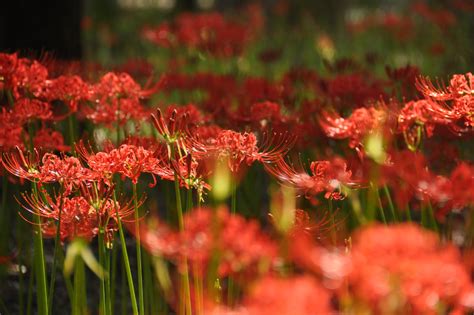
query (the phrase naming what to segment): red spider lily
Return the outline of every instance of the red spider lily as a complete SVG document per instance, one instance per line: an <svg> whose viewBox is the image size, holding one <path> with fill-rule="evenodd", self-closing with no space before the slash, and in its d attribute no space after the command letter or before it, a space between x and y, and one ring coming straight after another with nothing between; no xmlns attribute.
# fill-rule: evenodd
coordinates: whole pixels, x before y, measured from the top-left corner
<svg viewBox="0 0 474 315"><path fill-rule="evenodd" d="M119 148L111 150L107 152L90 153L90 149L89 151L82 142L76 146L77 151L88 164L92 171L96 173L110 185L113 174L117 173L124 177L128 177L135 185L138 181L139 176L143 173L149 173L164 176L168 175L162 159L158 158L158 152L150 151L140 146L123 144Z"/></svg>
<svg viewBox="0 0 474 315"><path fill-rule="evenodd" d="M469 276L461 262L459 252L453 246L442 246L434 233L426 231L413 224L403 224L396 226L385 226L375 225L362 229L355 235L352 250L352 268L348 278L350 289L350 294L367 308L375 312L384 312L391 304L394 312L400 312L410 314L419 314L436 313L442 307L467 311L472 310L474 303L472 296L473 288Z"/></svg>
<svg viewBox="0 0 474 315"><path fill-rule="evenodd" d="M319 193L325 192L325 198L336 199L344 199L343 186L350 187L356 187L361 184L352 179L352 172L347 170L347 166L344 160L340 158L335 158L331 161L317 161L311 163L310 167L312 175L310 175L305 172L299 172L289 165L282 159L275 163L265 164L265 168L270 174L274 176L283 184L292 186L304 194L307 199L312 199Z"/></svg>
<svg viewBox="0 0 474 315"><path fill-rule="evenodd" d="M16 152L4 153L2 159L2 163L5 169L12 174L18 177L32 181L38 181L40 177L40 173L39 169L40 165L40 157L39 153L36 149L31 154L30 152L25 155L22 150L18 146Z"/></svg>
<svg viewBox="0 0 474 315"><path fill-rule="evenodd" d="M26 204L22 206L28 211L41 217L41 227L46 238L55 237L59 225L60 231L60 238L62 241L69 240L79 237L90 240L98 234L100 229L104 229L107 242L111 243L114 231L118 229L117 225L118 219L125 220L129 219L133 215L134 207L131 201L122 205L118 202L113 201L110 197L113 191L113 187L103 189L100 185L98 189L81 185L81 196L69 197L62 195L57 195L52 198L49 194L42 192L44 198L34 195L30 195L22 194ZM141 204L143 200L138 201Z"/></svg>
<svg viewBox="0 0 474 315"><path fill-rule="evenodd" d="M456 16L451 12L447 10L430 8L428 5L422 2L418 2L412 5L412 10L427 20L437 26L442 30L444 30L456 24Z"/></svg>
<svg viewBox="0 0 474 315"><path fill-rule="evenodd" d="M427 78L420 78L417 82L417 87L423 94L427 98L434 100L431 110L437 116L452 120L454 122L448 126L452 127L457 133L466 130L456 126L454 123L457 120L465 120L464 125L470 127L474 126L474 119L472 114L474 105L474 75L468 73L464 75L454 75L450 81L449 86L443 87L441 83L437 83L438 87L435 87L433 83Z"/></svg>
<svg viewBox="0 0 474 315"><path fill-rule="evenodd" d="M428 137L432 137L435 125L449 125L458 118L444 110L444 114L441 109L434 101L424 99L417 101L411 101L405 104L405 105L400 111L398 117L398 126L405 135L405 139L409 147L417 147L417 144L421 141L419 133L421 127L425 130Z"/></svg>
<svg viewBox="0 0 474 315"><path fill-rule="evenodd" d="M183 13L176 18L171 24L166 22L162 24L155 29L148 27L143 31L143 35L149 40L156 44L166 47L173 47L182 46L207 52L218 56L231 57L229 56L240 54L251 37L250 29L245 26L226 20L220 13L203 13L199 14Z"/></svg>
<svg viewBox="0 0 474 315"><path fill-rule="evenodd" d="M2 163L7 171L18 177L26 179L40 184L58 182L62 184L68 195L73 189L78 187L84 181L96 180L96 177L91 170L83 167L78 159L74 157L62 156L62 157L49 153L44 154L40 161L40 155L37 150L26 155L18 148L16 153L9 153L3 155Z"/></svg>
<svg viewBox="0 0 474 315"><path fill-rule="evenodd" d="M421 199L420 187L422 188L428 186L432 177L431 173L428 170L424 156L422 154L409 151L401 151L391 155L390 162L386 163L382 168L382 181L392 187L397 187L394 190L394 198L398 206L403 209L414 196L419 196Z"/></svg>
<svg viewBox="0 0 474 315"><path fill-rule="evenodd" d="M36 99L22 98L16 100L13 109L13 113L19 121L23 121L26 122L33 119L48 120L52 118L52 113L51 106L48 102L44 102Z"/></svg>
<svg viewBox="0 0 474 315"><path fill-rule="evenodd" d="M394 90L392 94L395 96L403 96L409 98L414 98L418 95L415 86L416 81L420 74L420 71L418 67L409 64L405 66L398 68L392 68L388 66L385 67L385 71L388 77L391 81L393 85Z"/></svg>
<svg viewBox="0 0 474 315"><path fill-rule="evenodd" d="M176 148L180 151L183 150L185 154L187 154L186 147L184 143L184 139L187 128L187 114L183 114L182 116L178 117L178 111L174 109L168 119L164 118L159 108L156 115L152 114L152 122L159 134L164 140L168 148L168 156L171 157L172 150L171 146L176 144Z"/></svg>
<svg viewBox="0 0 474 315"><path fill-rule="evenodd" d="M33 141L34 147L38 148L41 150L57 151L56 150L64 152L70 150L70 147L64 144L64 140L61 133L48 128L42 128L36 132Z"/></svg>
<svg viewBox="0 0 474 315"><path fill-rule="evenodd" d="M270 163L278 160L288 152L293 144L294 138L284 134L273 133L272 137L265 134L265 139L258 148L255 134L246 132L241 133L230 130L214 130L215 133L207 134L208 138L204 138L201 132L200 137L192 136L187 141L189 147L195 150L196 154L201 158L206 158L213 157L218 160L226 160L230 169L233 173L237 173L240 167L244 162L249 165L256 161L264 163Z"/></svg>
<svg viewBox="0 0 474 315"><path fill-rule="evenodd" d="M323 85L323 90L331 100L334 105L339 105L353 107L355 105L360 106L370 100L377 100L384 96L385 94L382 88L383 84L379 81L370 77L366 74L357 73L355 74L347 74L339 75L332 79L326 81L322 81Z"/></svg>
<svg viewBox="0 0 474 315"><path fill-rule="evenodd" d="M175 174L179 182L180 186L189 189L193 188L197 190L199 197L201 198L205 190L210 190L211 186L204 180L210 173L205 164L193 158L193 157L190 153L186 156L178 159L170 160L171 167L167 169L164 167L162 172L160 176L164 179L170 180L172 181L176 179Z"/></svg>
<svg viewBox="0 0 474 315"><path fill-rule="evenodd" d="M82 78L76 75L66 76L68 75L63 75L53 79L46 80L43 89L42 93L39 97L51 101L59 100L65 103L69 109L69 113L73 113L77 111L79 103L83 101L88 100L90 96L89 91L90 88L88 84L82 80Z"/></svg>
<svg viewBox="0 0 474 315"><path fill-rule="evenodd" d="M209 265L213 253L218 253L220 258L218 269L218 275L222 277L226 275L241 272L250 269L254 271L259 263L270 262L276 257L277 247L260 229L256 222L248 221L237 215L231 215L226 208L220 208L214 213L211 209L197 208L186 214L184 220L185 230L179 233L171 232L167 228L159 226L153 229L142 227L141 236L142 244L154 255L167 255L179 264L185 256L192 266L191 270L202 273L206 270Z"/></svg>
<svg viewBox="0 0 474 315"><path fill-rule="evenodd" d="M0 152L7 152L12 149L16 147L23 147L23 138L22 140L23 129L22 125L12 111L8 111L3 107L0 113L0 125L2 126L0 129Z"/></svg>
<svg viewBox="0 0 474 315"><path fill-rule="evenodd" d="M37 97L41 94L44 84L48 76L48 72L46 68L37 61L32 61L28 59L24 58L20 58L16 64L16 65L9 81L10 82L14 97L17 99L21 98L22 96L27 97L33 96Z"/></svg>
<svg viewBox="0 0 474 315"><path fill-rule="evenodd" d="M110 72L102 76L97 84L91 86L88 106L82 106L82 114L87 118L97 123L102 123L109 124L116 122L123 125L128 119L142 120L149 116L149 112L140 104L140 99L148 97L156 91L158 84L148 90L143 89L126 73L117 74Z"/></svg>
<svg viewBox="0 0 474 315"><path fill-rule="evenodd" d="M334 113L323 112L319 121L322 128L328 137L339 139L350 139L349 144L351 148L362 147L361 143L366 136L381 129L384 125L387 119L387 112L383 109L377 109L373 107L368 108L362 107L353 111L350 117L346 118L343 118Z"/></svg>
<svg viewBox="0 0 474 315"><path fill-rule="evenodd" d="M333 314L334 311L331 306L329 292L314 278L307 275L297 276L287 278L278 278L271 275L260 280L252 287L249 295L244 298L244 309L248 310L249 314L253 314L257 315L264 314L279 314L283 315L302 314Z"/></svg>
<svg viewBox="0 0 474 315"><path fill-rule="evenodd" d="M73 188L76 188L85 181L97 180L97 176L91 170L84 167L83 166L78 158L65 156L58 156L47 152L42 159L42 164L39 169L39 183L47 183L58 182L64 186L65 192L67 194L71 192Z"/></svg>
<svg viewBox="0 0 474 315"><path fill-rule="evenodd" d="M16 53L12 54L0 53L0 88L3 89L7 90L12 88L12 76L15 70L18 63L18 57Z"/></svg>

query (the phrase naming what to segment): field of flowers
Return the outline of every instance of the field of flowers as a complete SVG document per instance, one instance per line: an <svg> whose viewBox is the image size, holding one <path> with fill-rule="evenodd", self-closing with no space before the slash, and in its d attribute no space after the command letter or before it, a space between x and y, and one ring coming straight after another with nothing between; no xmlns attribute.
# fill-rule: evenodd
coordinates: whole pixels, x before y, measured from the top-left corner
<svg viewBox="0 0 474 315"><path fill-rule="evenodd" d="M87 46L85 60L66 62L47 55L34 58L14 52L0 52L0 151L1 155L0 262L0 314L140 314L226 315L397 314L472 314L474 310L474 74L474 54L472 45L474 2L457 0L439 7L414 2L399 10L347 8L336 31L332 32L301 11L297 21L286 19L290 4L281 0L269 7L252 4L231 12L181 12L155 20L150 13L118 16L113 27L86 16L82 26Z"/></svg>

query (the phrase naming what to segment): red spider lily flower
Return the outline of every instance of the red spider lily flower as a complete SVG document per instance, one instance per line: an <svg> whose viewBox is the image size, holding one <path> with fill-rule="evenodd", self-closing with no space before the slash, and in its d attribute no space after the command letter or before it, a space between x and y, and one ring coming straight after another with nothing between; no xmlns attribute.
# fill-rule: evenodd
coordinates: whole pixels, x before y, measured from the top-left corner
<svg viewBox="0 0 474 315"><path fill-rule="evenodd" d="M74 157L63 156L59 156L49 153L44 154L40 161L40 155L37 150L26 155L18 148L16 153L9 153L3 155L2 163L7 171L18 177L26 179L40 184L58 182L62 184L67 195L74 189L78 187L83 181L89 181L97 179L95 175L91 170L83 167L78 159Z"/></svg>
<svg viewBox="0 0 474 315"><path fill-rule="evenodd" d="M350 147L353 148L360 147L364 137L382 128L387 120L387 112L383 109L377 109L372 107L368 108L362 107L353 111L350 117L346 118L343 118L334 113L323 112L319 121L320 125L327 136L331 138L342 139L348 138Z"/></svg>
<svg viewBox="0 0 474 315"><path fill-rule="evenodd" d="M332 79L327 81L323 81L323 90L332 101L333 104L340 104L352 107L363 104L370 100L377 100L384 97L385 94L382 87L383 86L382 82L370 77L366 74L357 73L355 74L347 74L339 75Z"/></svg>
<svg viewBox="0 0 474 315"><path fill-rule="evenodd" d="M399 208L403 209L415 195L422 198L420 190L427 187L431 181L432 176L427 167L425 158L422 154L409 151L401 151L391 155L390 160L386 164L382 166L382 182L387 184L391 187L397 187L393 191L395 200Z"/></svg>
<svg viewBox="0 0 474 315"><path fill-rule="evenodd" d="M48 102L44 102L36 99L22 98L16 100L13 108L13 112L19 121L23 121L26 122L33 119L48 120L52 118L52 113L51 106Z"/></svg>
<svg viewBox="0 0 474 315"><path fill-rule="evenodd" d="M432 99L436 101L446 101L453 100L460 97L467 95L474 95L474 76L471 72L464 74L455 74L450 81L450 85L446 87L441 83L437 81L437 88L430 79L426 77L420 77L416 83L416 85L420 92L426 97Z"/></svg>
<svg viewBox="0 0 474 315"><path fill-rule="evenodd" d="M85 181L97 180L97 176L89 169L83 167L79 159L75 157L61 156L61 157L47 152L42 159L42 164L39 169L40 172L39 177L39 183L47 183L58 182L64 186L65 192L67 194L71 192L73 188L77 188Z"/></svg>
<svg viewBox="0 0 474 315"><path fill-rule="evenodd" d="M454 246L442 246L434 233L426 231L413 224L403 224L395 226L387 226L373 225L358 231L354 238L352 249L352 268L348 278L350 290L349 294L358 301L362 302L365 307L377 313L383 313L389 311L411 314L427 314L436 313L441 309L459 308L465 311L473 310L474 305L472 297L473 288L469 275L462 264L460 254Z"/></svg>
<svg viewBox="0 0 474 315"><path fill-rule="evenodd" d="M142 147L138 146L123 144L119 148L111 150L107 152L90 153L90 149L89 151L82 142L75 147L79 153L89 166L92 171L96 173L110 185L113 174L117 173L130 179L132 183L136 184L141 173L149 173L164 176L169 174L164 170L165 166L162 160L157 157L157 152L150 151Z"/></svg>
<svg viewBox="0 0 474 315"><path fill-rule="evenodd" d="M356 187L361 184L352 179L352 172L347 169L346 162L340 158L335 158L331 161L317 161L311 163L310 167L312 175L310 175L305 172L299 172L289 165L282 159L275 163L265 164L265 168L269 173L277 178L282 184L294 187L303 194L307 198L314 201L315 196L320 193L325 192L325 198L330 199L344 199L343 186L350 187Z"/></svg>
<svg viewBox="0 0 474 315"><path fill-rule="evenodd" d="M8 111L3 107L0 113L0 125L2 126L0 129L0 152L7 152L17 147L23 148L23 138L22 140L23 128L21 122L19 122L16 116L12 111Z"/></svg>
<svg viewBox="0 0 474 315"><path fill-rule="evenodd" d="M246 26L227 20L220 13L204 13L198 14L184 13L180 15L171 23L166 22L155 29L148 27L143 30L143 35L149 40L156 44L168 47L176 47L181 46L206 52L219 56L229 57L241 53L251 37L250 29Z"/></svg>
<svg viewBox="0 0 474 315"><path fill-rule="evenodd" d="M12 76L15 70L18 63L18 58L17 53L9 54L4 53L0 53L0 88L6 90L11 89L12 87Z"/></svg>
<svg viewBox="0 0 474 315"><path fill-rule="evenodd" d="M173 119L180 121L186 122L188 128L202 124L208 121L208 118L204 116L198 108L193 104L189 104L184 106L173 105L169 105L166 110L164 117L164 121L169 121Z"/></svg>
<svg viewBox="0 0 474 315"><path fill-rule="evenodd" d="M446 219L446 214L451 211L458 211L467 206L474 204L474 166L468 164L464 162L456 167L448 178L440 176L432 176L435 178L432 183L428 184L425 192L429 199L440 206L440 208L436 214L437 218L442 221Z"/></svg>
<svg viewBox="0 0 474 315"><path fill-rule="evenodd" d="M458 74L453 76L448 87L444 87L441 83L437 82L437 87L427 78L420 78L417 82L417 88L422 92L425 97L436 101L430 110L438 116L453 120L465 120L464 125L471 128L474 126L474 119L472 114L474 106L474 76L470 73L460 75ZM463 129L458 127L453 123L449 126L458 133L463 131Z"/></svg>
<svg viewBox="0 0 474 315"><path fill-rule="evenodd" d="M186 147L184 141L185 135L187 131L187 115L186 113L181 116L178 116L178 111L175 109L173 110L167 119L163 116L159 108L156 115L152 114L152 122L161 137L162 137L168 148L168 155L171 159L172 150L171 145L176 145L177 150L184 151L185 156L187 154Z"/></svg>
<svg viewBox="0 0 474 315"><path fill-rule="evenodd" d="M22 194L26 204L22 206L28 211L41 217L41 227L43 231L43 237L50 238L55 237L59 224L61 241L70 240L79 237L90 240L98 234L100 229L104 229L107 243L111 244L113 236L113 232L117 231L118 227L117 223L119 218L126 221L133 216L134 207L132 201L121 204L112 200L110 197L113 191L113 187L103 189L99 184L99 190L81 185L81 196L67 197L64 195L57 195L53 198L48 194L43 191L44 199L34 195L30 195ZM141 204L143 200L138 201Z"/></svg>
<svg viewBox="0 0 474 315"><path fill-rule="evenodd" d="M402 96L408 98L415 98L417 95L416 85L416 81L420 74L420 71L418 67L408 64L406 66L398 68L392 68L388 66L385 67L385 71L393 86L392 96Z"/></svg>
<svg viewBox="0 0 474 315"><path fill-rule="evenodd" d="M50 79L45 81L45 85L42 92L40 98L50 101L60 100L66 104L69 110L69 113L73 113L77 111L79 102L89 100L89 85L83 81L81 77L74 75L69 76L67 75L63 75L54 79Z"/></svg>
<svg viewBox="0 0 474 315"><path fill-rule="evenodd" d="M430 8L428 5L422 2L418 2L412 5L412 10L427 20L437 26L442 30L444 30L456 24L456 16L451 12L447 10Z"/></svg>
<svg viewBox="0 0 474 315"><path fill-rule="evenodd" d="M245 297L243 302L244 308L251 314L257 315L270 314L292 315L295 314L333 314L334 311L331 306L329 292L313 277L305 275L286 278L279 278L272 276L265 277L254 284L249 295Z"/></svg>
<svg viewBox="0 0 474 315"><path fill-rule="evenodd" d="M48 76L48 71L43 65L36 61L32 61L28 59L24 58L19 58L15 68L10 81L14 96L17 100L23 96L33 96L38 97L41 93L45 82Z"/></svg>
<svg viewBox="0 0 474 315"><path fill-rule="evenodd" d="M70 147L64 144L64 140L61 133L48 128L42 128L36 132L33 141L34 147L38 148L41 150L52 151L56 151L56 150L64 152L69 151Z"/></svg>
<svg viewBox="0 0 474 315"><path fill-rule="evenodd" d="M161 174L157 174L163 179L173 181L178 178L180 186L186 189L191 189L193 188L197 190L199 198L201 198L206 190L210 190L211 186L204 180L210 175L210 171L204 163L193 158L193 157L190 153L184 157L176 159L170 160L170 166L168 169L165 165L161 170Z"/></svg>
<svg viewBox="0 0 474 315"><path fill-rule="evenodd" d="M88 106L84 105L82 108L82 114L87 118L97 123L102 123L109 124L116 122L122 125L126 123L129 119L142 120L149 116L149 112L141 105L140 100L149 96L155 92L158 86L157 85L147 90L142 89L129 75L125 73L117 74L110 72L103 76L97 84L91 86Z"/></svg>
<svg viewBox="0 0 474 315"><path fill-rule="evenodd" d="M275 133L271 136L265 135L264 141L261 143L260 148L257 144L257 139L254 133L241 133L230 130L219 130L214 134L208 134L209 138L203 138L201 133L201 140L194 136L187 140L188 146L195 150L196 154L200 157L213 157L219 160L227 160L231 172L237 173L240 167L244 162L250 166L253 162L258 161L264 163L270 163L278 160L288 152L292 146L294 139L286 134L279 134Z"/></svg>
<svg viewBox="0 0 474 315"><path fill-rule="evenodd" d="M218 275L222 277L231 274L249 270L256 271L255 267L262 266L273 261L276 257L278 248L260 229L257 222L247 220L237 215L231 215L227 209L219 208L216 213L210 209L199 208L185 214L184 222L185 230L179 233L171 232L166 228L158 226L156 229L144 228L142 224L141 239L144 247L148 249L153 255L168 255L178 263L182 262L184 256L192 266L191 270L201 273L207 270L213 253L218 252L220 259L218 269Z"/></svg>
<svg viewBox="0 0 474 315"><path fill-rule="evenodd" d="M40 177L40 173L39 169L40 165L40 156L37 150L31 153L29 152L25 155L22 150L18 147L16 147L16 152L4 153L2 159L2 163L5 169L12 174L20 178L27 179L34 182L38 181Z"/></svg>
<svg viewBox="0 0 474 315"><path fill-rule="evenodd" d="M421 141L420 136L420 128L426 131L427 136L432 137L435 125L449 125L459 118L447 111L444 111L441 107L433 101L424 99L417 101L411 101L405 104L405 105L400 111L398 115L398 125L402 132L404 133L405 139L409 147L417 147L417 144Z"/></svg>

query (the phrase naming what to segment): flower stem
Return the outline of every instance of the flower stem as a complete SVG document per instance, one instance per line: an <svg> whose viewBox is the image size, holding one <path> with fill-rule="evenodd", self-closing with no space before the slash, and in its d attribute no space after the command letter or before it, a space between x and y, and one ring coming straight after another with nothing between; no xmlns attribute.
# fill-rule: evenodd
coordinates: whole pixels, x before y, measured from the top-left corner
<svg viewBox="0 0 474 315"><path fill-rule="evenodd" d="M184 267L182 278L182 282L184 285L184 292L185 312L187 314L192 314L191 301L190 288L188 268L187 262L187 258L185 256L183 259L183 269ZM181 198L181 194L179 184L178 176L175 172L174 177L174 182L176 198L176 204L178 219L179 229L181 232L184 231L184 223L182 203Z"/></svg>
<svg viewBox="0 0 474 315"><path fill-rule="evenodd" d="M133 195L135 222L135 230L136 248L138 275L137 274L138 280L139 306L141 315L145 314L144 294L143 289L143 276L142 265L141 242L140 236L139 215L139 211L137 195L137 184L133 183Z"/></svg>
<svg viewBox="0 0 474 315"><path fill-rule="evenodd" d="M390 211L394 221L397 222L399 221L398 218L393 202L391 198L391 196L387 185L384 185L383 189L386 196L387 200L389 204Z"/></svg>
<svg viewBox="0 0 474 315"><path fill-rule="evenodd" d="M118 225L119 232L123 259L125 270L129 287L130 297L132 303L133 315L139 315L137 303L131 270L125 239L122 226L121 219L118 212L118 208L116 206L116 218ZM115 191L113 195L114 197L114 202L117 203L115 193Z"/></svg>
<svg viewBox="0 0 474 315"><path fill-rule="evenodd" d="M61 195L58 220L57 229L55 238L54 249L53 262L50 282L49 293L48 308L50 313L52 314L52 308L54 296L54 292L56 275L57 262L60 249L61 251L60 244L60 239L61 219L64 199L63 196L63 188L61 185Z"/></svg>
<svg viewBox="0 0 474 315"><path fill-rule="evenodd" d="M41 225L41 221L39 215L35 214L34 219L36 224L36 233L34 233L34 257L36 273L37 296L38 310L38 314L43 315L48 315L48 299L47 286L45 264L43 243ZM33 189L34 193L38 198L38 192L36 183L33 183Z"/></svg>

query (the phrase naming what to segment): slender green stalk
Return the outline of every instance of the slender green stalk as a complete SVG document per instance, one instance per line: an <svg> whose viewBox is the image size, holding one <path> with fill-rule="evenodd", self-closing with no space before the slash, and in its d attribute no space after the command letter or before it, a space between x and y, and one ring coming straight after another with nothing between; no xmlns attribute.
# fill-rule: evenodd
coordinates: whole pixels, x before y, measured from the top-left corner
<svg viewBox="0 0 474 315"><path fill-rule="evenodd" d="M122 253L125 270L129 287L130 297L132 303L133 315L138 315L139 314L133 281L133 278L131 273L131 269L128 256L123 229L120 216L119 217L118 209L116 209L116 214L121 244ZM115 191L113 195L114 197L114 202L116 203Z"/></svg>
<svg viewBox="0 0 474 315"><path fill-rule="evenodd" d="M16 226L17 231L18 250L20 254L18 255L19 275L19 288L18 293L19 307L20 315L24 315L24 276L22 268L23 268L23 243L22 239L23 239L21 231L21 217L17 215Z"/></svg>
<svg viewBox="0 0 474 315"><path fill-rule="evenodd" d="M112 273L111 266L111 250L106 249L105 257L106 261L106 271L109 276L106 279L106 287L107 313L108 315L112 315L112 307L111 282L111 278L113 278L112 281L115 281L115 268ZM116 251L112 251L112 255L115 260L113 263L116 263Z"/></svg>
<svg viewBox="0 0 474 315"><path fill-rule="evenodd" d="M99 302L100 312L102 315L106 315L107 313L107 303L105 277L100 277L100 297ZM100 227L99 235L98 236L99 258L99 262L102 267L104 267L105 263L104 264L105 259L104 238L104 234L103 227Z"/></svg>
<svg viewBox="0 0 474 315"><path fill-rule="evenodd" d="M81 257L76 257L74 275L74 297L72 309L72 315L81 315L85 314L85 306L83 303L84 299L83 295L83 291L84 283L83 285L85 269L84 268L84 263Z"/></svg>
<svg viewBox="0 0 474 315"><path fill-rule="evenodd" d="M430 201L428 201L427 210L428 208L428 216L430 227L433 230L437 232L439 231L435 216L434 217L434 212Z"/></svg>
<svg viewBox="0 0 474 315"><path fill-rule="evenodd" d="M109 290L109 313L110 315L114 314L114 309L115 303L112 302L115 301L115 297L117 278L117 259L118 253L117 244L113 245L112 253L111 266L110 265L110 259L108 260L109 264L109 268L111 276L109 277L108 278L109 286L108 284Z"/></svg>
<svg viewBox="0 0 474 315"><path fill-rule="evenodd" d="M376 188L374 188L376 192L377 196L378 203L379 205L380 213L382 221L385 225L387 225L387 221L385 215L383 206L380 195L379 190Z"/></svg>
<svg viewBox="0 0 474 315"><path fill-rule="evenodd" d="M63 189L61 186L61 195L58 221L56 234L55 238L54 249L53 262L50 282L49 291L48 309L51 314L52 314L52 309L54 296L54 292L56 275L57 261L60 249L60 236L61 220L63 205Z"/></svg>
<svg viewBox="0 0 474 315"><path fill-rule="evenodd" d="M36 273L37 296L38 310L38 314L43 315L48 315L48 298L47 285L45 265L42 233L41 226L41 221L39 215L34 214L34 218L36 225L36 233L34 233L34 258ZM36 183L33 183L33 190L36 197L38 197L38 192L37 188Z"/></svg>
<svg viewBox="0 0 474 315"><path fill-rule="evenodd" d="M192 314L191 300L190 287L189 279L189 275L187 263L187 259L185 256L184 261L184 272L182 276L182 281L184 285L184 300L186 307L186 314ZM174 180L176 199L176 203L178 219L179 229L180 231L184 231L184 221L182 204L181 199L181 194L180 190L178 177L176 173L174 175Z"/></svg>
<svg viewBox="0 0 474 315"><path fill-rule="evenodd" d="M133 193L135 222L135 230L136 248L138 275L137 274L138 282L139 306L141 315L145 314L144 294L143 289L143 274L142 265L141 242L140 236L139 215L139 211L137 195L137 184L133 183Z"/></svg>
<svg viewBox="0 0 474 315"><path fill-rule="evenodd" d="M389 204L390 211L394 221L397 222L399 221L394 205L392 201L392 199L387 185L384 185L383 189L386 196L387 200Z"/></svg>

